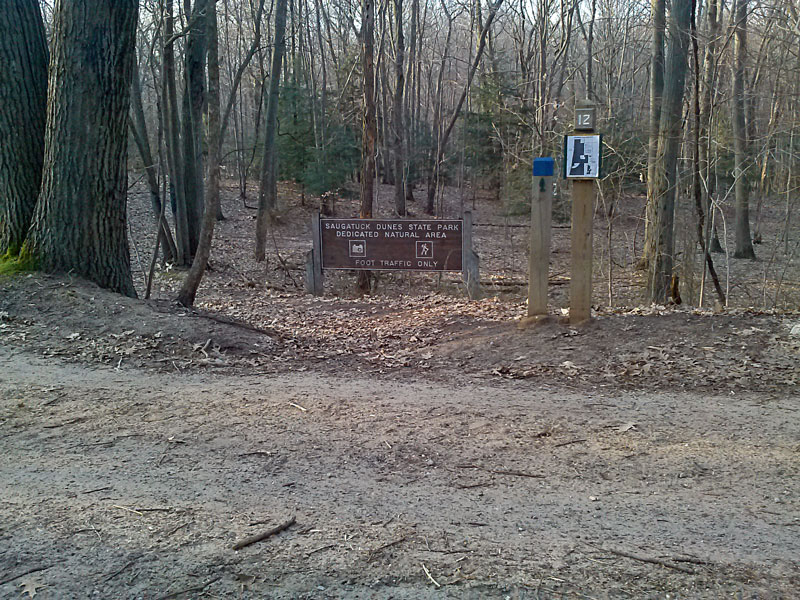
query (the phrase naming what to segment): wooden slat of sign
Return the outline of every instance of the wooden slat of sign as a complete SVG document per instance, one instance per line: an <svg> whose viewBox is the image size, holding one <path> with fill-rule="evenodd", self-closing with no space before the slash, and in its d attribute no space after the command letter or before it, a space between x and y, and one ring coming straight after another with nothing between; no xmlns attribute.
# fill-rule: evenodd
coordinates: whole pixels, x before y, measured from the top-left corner
<svg viewBox="0 0 800 600"><path fill-rule="evenodd" d="M322 249L322 269L445 271L462 271L462 242L463 220L352 219L320 219Z"/></svg>

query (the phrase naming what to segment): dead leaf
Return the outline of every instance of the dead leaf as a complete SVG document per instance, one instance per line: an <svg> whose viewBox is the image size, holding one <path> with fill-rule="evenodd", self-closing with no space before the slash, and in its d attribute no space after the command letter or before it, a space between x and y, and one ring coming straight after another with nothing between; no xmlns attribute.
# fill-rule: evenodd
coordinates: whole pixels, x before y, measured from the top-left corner
<svg viewBox="0 0 800 600"><path fill-rule="evenodd" d="M47 586L41 582L41 580L36 577L30 576L24 578L20 580L19 587L23 588L21 594L27 594L31 599L37 595L37 589L42 588Z"/></svg>

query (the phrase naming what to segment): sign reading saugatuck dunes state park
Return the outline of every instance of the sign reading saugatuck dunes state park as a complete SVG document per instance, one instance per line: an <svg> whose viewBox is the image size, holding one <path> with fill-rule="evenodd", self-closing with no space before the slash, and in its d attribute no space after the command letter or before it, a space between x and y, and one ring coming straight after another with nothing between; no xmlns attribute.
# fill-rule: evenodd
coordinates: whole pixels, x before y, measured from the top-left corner
<svg viewBox="0 0 800 600"><path fill-rule="evenodd" d="M462 242L463 220L425 220L331 219L320 219L322 255L322 269L333 269L416 270L421 271L462 271Z"/></svg>

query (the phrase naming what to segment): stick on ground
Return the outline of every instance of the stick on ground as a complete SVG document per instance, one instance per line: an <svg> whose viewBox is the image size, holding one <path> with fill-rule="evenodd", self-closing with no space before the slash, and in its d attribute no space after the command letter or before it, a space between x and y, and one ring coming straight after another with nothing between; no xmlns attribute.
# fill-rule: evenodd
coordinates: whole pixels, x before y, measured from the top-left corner
<svg viewBox="0 0 800 600"><path fill-rule="evenodd" d="M294 515L291 519L265 532L244 539L234 545L232 550L238 550L258 542L262 541L287 529L296 522L296 518Z"/></svg>
<svg viewBox="0 0 800 600"><path fill-rule="evenodd" d="M605 547L601 549L603 550L619 556L642 562L659 565L689 574L695 574L694 570L662 560L655 558L646 557L629 553L611 548Z"/></svg>

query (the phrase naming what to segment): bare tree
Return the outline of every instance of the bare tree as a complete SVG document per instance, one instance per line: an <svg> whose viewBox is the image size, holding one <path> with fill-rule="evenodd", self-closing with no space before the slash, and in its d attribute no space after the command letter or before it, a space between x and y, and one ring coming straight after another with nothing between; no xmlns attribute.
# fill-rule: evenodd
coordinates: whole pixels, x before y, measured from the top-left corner
<svg viewBox="0 0 800 600"><path fill-rule="evenodd" d="M267 104L264 149L261 171L261 181L259 191L259 207L257 219L255 253L256 260L265 261L266 234L269 223L274 217L274 212L277 207L277 166L275 145L277 130L277 115L279 96L281 71L286 45L285 35L287 6L287 0L276 0L275 37L271 63L270 80Z"/></svg>
<svg viewBox="0 0 800 600"><path fill-rule="evenodd" d="M748 133L745 118L746 107L745 88L745 69L747 58L747 18L748 4L747 0L735 0L732 14L734 35L734 60L732 72L733 91L732 96L732 123L734 143L734 175L736 218L735 227L735 248L734 257L756 259L750 231L749 212L749 184L747 174L749 163L749 155Z"/></svg>
<svg viewBox="0 0 800 600"><path fill-rule="evenodd" d="M182 285L177 298L178 303L188 307L194 304L198 288L207 267L210 255L219 202L220 168L220 158L219 154L221 133L220 112L220 73L218 47L217 14L216 2L212 0L208 3L206 19L206 28L208 55L208 184L205 188L206 194L203 219L198 247L191 267Z"/></svg>

